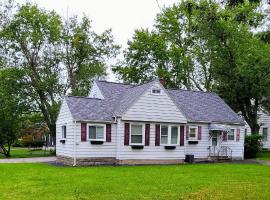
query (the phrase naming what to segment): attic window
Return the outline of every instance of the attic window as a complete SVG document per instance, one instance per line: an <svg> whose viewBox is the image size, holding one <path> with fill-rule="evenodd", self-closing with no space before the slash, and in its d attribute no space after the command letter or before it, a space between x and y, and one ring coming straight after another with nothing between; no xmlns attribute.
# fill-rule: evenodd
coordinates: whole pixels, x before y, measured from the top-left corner
<svg viewBox="0 0 270 200"><path fill-rule="evenodd" d="M152 88L152 89L151 93L157 95L161 94L161 89L157 88Z"/></svg>

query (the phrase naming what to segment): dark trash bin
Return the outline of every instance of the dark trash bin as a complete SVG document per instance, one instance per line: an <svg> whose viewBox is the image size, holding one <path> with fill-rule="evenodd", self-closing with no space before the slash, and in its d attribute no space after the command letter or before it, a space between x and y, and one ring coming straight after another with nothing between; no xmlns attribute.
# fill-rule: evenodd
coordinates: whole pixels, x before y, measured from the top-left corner
<svg viewBox="0 0 270 200"><path fill-rule="evenodd" d="M190 163L194 163L194 155L186 155L185 158L185 162Z"/></svg>

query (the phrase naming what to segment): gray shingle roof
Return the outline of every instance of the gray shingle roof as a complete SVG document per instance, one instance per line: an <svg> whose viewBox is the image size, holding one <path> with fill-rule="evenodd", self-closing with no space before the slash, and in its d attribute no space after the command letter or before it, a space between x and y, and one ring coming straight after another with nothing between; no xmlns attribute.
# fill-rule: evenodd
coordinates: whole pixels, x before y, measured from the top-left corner
<svg viewBox="0 0 270 200"><path fill-rule="evenodd" d="M211 92L192 91L184 90L167 90L170 95L179 108L183 111L185 115L188 119L188 121L199 121L212 122L233 123L243 123L242 119L216 94Z"/></svg>
<svg viewBox="0 0 270 200"><path fill-rule="evenodd" d="M125 84L107 82L105 81L96 81L97 86L99 87L105 99L100 99L80 97L65 97L66 101L74 119L79 120L109 121L111 121L114 115L119 116L128 109L137 98L149 87L154 83L154 81L141 85L137 86ZM187 118L188 121L212 122L231 123L243 123L242 119L215 93L193 91L181 90L166 90L172 99Z"/></svg>

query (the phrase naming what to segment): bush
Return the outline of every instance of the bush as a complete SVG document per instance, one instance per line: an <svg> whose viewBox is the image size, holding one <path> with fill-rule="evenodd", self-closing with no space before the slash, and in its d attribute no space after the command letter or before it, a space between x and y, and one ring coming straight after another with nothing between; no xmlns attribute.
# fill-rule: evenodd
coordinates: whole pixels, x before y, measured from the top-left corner
<svg viewBox="0 0 270 200"><path fill-rule="evenodd" d="M43 141L23 141L23 145L24 147L33 148L39 148L43 147L44 143Z"/></svg>
<svg viewBox="0 0 270 200"><path fill-rule="evenodd" d="M21 141L19 140L15 141L12 145L12 147L23 147L23 145Z"/></svg>
<svg viewBox="0 0 270 200"><path fill-rule="evenodd" d="M250 134L252 135L247 135L245 138L244 150L244 154L245 158L255 158L258 152L260 152L262 149L262 136L258 134Z"/></svg>

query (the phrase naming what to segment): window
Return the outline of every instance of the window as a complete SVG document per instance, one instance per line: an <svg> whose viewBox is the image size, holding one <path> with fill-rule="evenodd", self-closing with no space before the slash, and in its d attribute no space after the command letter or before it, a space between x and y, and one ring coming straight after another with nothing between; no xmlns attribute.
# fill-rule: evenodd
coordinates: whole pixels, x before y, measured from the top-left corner
<svg viewBox="0 0 270 200"><path fill-rule="evenodd" d="M165 125L161 126L161 144L168 144L168 126L163 126Z"/></svg>
<svg viewBox="0 0 270 200"><path fill-rule="evenodd" d="M178 140L178 127L177 126L173 126L171 129L171 144L177 144Z"/></svg>
<svg viewBox="0 0 270 200"><path fill-rule="evenodd" d="M235 139L235 129L231 129L228 133L228 140L230 141L234 141Z"/></svg>
<svg viewBox="0 0 270 200"><path fill-rule="evenodd" d="M88 128L88 137L90 140L97 141L104 141L105 139L105 137L104 126L98 125L90 125Z"/></svg>
<svg viewBox="0 0 270 200"><path fill-rule="evenodd" d="M267 141L268 129L269 128L264 128L262 129L263 135L263 140L266 141Z"/></svg>
<svg viewBox="0 0 270 200"><path fill-rule="evenodd" d="M144 136L143 138L143 125L139 124L131 124L131 139L130 137L131 142L129 143L134 144L143 144L144 141L143 140Z"/></svg>
<svg viewBox="0 0 270 200"><path fill-rule="evenodd" d="M197 127L190 127L189 132L189 140L198 140L198 135L197 137L198 130L197 132Z"/></svg>
<svg viewBox="0 0 270 200"><path fill-rule="evenodd" d="M62 138L65 139L66 139L66 125L62 126Z"/></svg>
<svg viewBox="0 0 270 200"><path fill-rule="evenodd" d="M162 125L161 128L161 144L164 145L177 145L178 143L179 131L177 130L179 130L178 126L174 126Z"/></svg>
<svg viewBox="0 0 270 200"><path fill-rule="evenodd" d="M161 89L157 88L152 88L152 94L157 94L155 95L161 94Z"/></svg>

